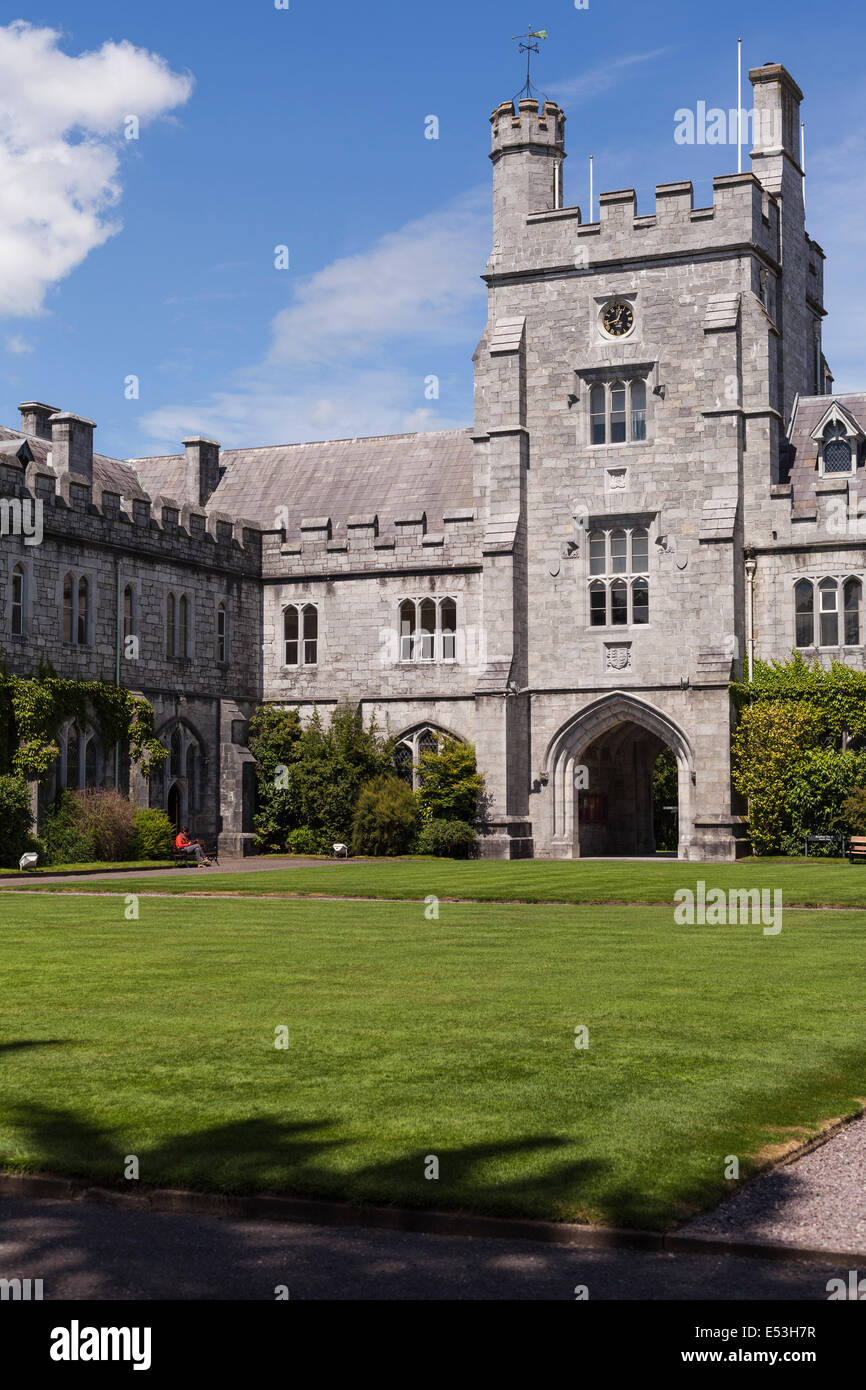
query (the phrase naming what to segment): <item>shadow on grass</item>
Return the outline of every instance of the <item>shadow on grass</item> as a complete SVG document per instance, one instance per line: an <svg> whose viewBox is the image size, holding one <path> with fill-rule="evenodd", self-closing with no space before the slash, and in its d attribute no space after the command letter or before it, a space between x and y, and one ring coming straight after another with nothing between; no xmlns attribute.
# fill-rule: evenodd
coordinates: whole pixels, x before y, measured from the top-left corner
<svg viewBox="0 0 866 1390"><path fill-rule="evenodd" d="M71 1202L48 1203L0 1198L0 1275L44 1279L45 1298L273 1300L284 1286L292 1299L573 1299L576 1284L585 1284L594 1299L826 1298L827 1270L816 1266L622 1250L573 1249L512 1240L423 1235L415 1232L218 1219ZM322 1168L320 1159L342 1143L325 1135L326 1121L295 1125L263 1117L248 1123L218 1126L193 1135L179 1135L139 1154L143 1182L202 1180L196 1185L244 1190L284 1170L293 1189L328 1196L342 1177ZM486 1209L521 1203L542 1191L559 1198L605 1167L593 1160L562 1163L541 1174L498 1186L477 1171L486 1160L556 1150L566 1141L542 1137L442 1152L440 1184L423 1179L423 1156L357 1169L341 1179L356 1198L367 1184L374 1200L411 1201L410 1178L420 1199L414 1205L431 1207L430 1189L438 1188L436 1206ZM21 1104L14 1114L31 1150L48 1169L111 1180L128 1191L136 1184L118 1181L126 1157L110 1132L60 1109ZM611 1206L612 1218L631 1206L622 1193Z"/></svg>

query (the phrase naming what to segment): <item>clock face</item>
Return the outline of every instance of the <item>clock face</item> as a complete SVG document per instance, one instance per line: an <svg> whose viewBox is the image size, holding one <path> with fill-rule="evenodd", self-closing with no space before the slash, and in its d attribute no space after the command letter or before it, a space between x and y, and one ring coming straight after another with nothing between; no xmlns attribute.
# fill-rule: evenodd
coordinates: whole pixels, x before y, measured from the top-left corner
<svg viewBox="0 0 866 1390"><path fill-rule="evenodd" d="M616 300L605 306L602 315L602 325L605 332L611 337L619 337L629 333L634 325L634 313L632 307L626 302Z"/></svg>

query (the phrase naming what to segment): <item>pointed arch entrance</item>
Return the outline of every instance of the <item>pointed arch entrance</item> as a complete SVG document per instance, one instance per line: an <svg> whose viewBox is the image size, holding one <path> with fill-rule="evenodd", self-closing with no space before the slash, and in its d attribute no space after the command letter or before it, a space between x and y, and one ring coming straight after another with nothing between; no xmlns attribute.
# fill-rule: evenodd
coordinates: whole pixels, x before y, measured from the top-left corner
<svg viewBox="0 0 866 1390"><path fill-rule="evenodd" d="M175 783L169 789L167 801L167 814L177 832L185 821L183 790L179 784Z"/></svg>
<svg viewBox="0 0 866 1390"><path fill-rule="evenodd" d="M594 702L565 724L550 743L543 768L552 791L551 853L556 857L640 856L654 853L652 774L657 757L665 747L670 749L677 763L679 826L678 857L687 859L692 817L694 758L689 739L677 723L662 711L627 692L615 692Z"/></svg>

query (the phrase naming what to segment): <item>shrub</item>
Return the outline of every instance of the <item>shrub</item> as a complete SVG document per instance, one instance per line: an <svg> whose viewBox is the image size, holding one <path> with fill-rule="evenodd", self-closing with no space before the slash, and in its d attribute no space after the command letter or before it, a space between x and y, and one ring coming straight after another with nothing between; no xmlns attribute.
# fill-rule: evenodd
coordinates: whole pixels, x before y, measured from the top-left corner
<svg viewBox="0 0 866 1390"><path fill-rule="evenodd" d="M176 831L171 820L164 812L154 809L140 809L134 812L134 837L131 849L131 857L137 860L164 860L170 858Z"/></svg>
<svg viewBox="0 0 866 1390"><path fill-rule="evenodd" d="M76 824L83 835L91 840L98 861L112 862L129 860L135 833L135 811L128 798L116 789L77 790L74 794Z"/></svg>
<svg viewBox="0 0 866 1390"><path fill-rule="evenodd" d="M754 852L759 855L779 852L784 838L790 835L793 822L791 788L801 766L810 752L818 749L827 729L824 710L793 700L759 700L743 709L733 742L733 786L749 800L750 833Z"/></svg>
<svg viewBox="0 0 866 1390"><path fill-rule="evenodd" d="M96 854L92 836L82 832L76 814L76 802L71 792L63 791L58 794L53 806L46 816L40 831L40 839L44 847L45 861L48 865L86 863L94 862Z"/></svg>
<svg viewBox="0 0 866 1390"><path fill-rule="evenodd" d="M332 853L333 842L323 832L316 830L309 826L303 826L288 833L286 844L288 852L295 855L320 855Z"/></svg>
<svg viewBox="0 0 866 1390"><path fill-rule="evenodd" d="M422 828L417 840L416 849L417 853L449 858L469 858L477 856L479 838L473 827L464 821L436 819L430 822Z"/></svg>
<svg viewBox="0 0 866 1390"><path fill-rule="evenodd" d="M422 819L426 823L435 820L473 822L478 814L478 805L484 784L482 776L477 772L476 753L473 745L443 735L437 752L426 752L421 755L419 772L421 785L418 794Z"/></svg>
<svg viewBox="0 0 866 1390"><path fill-rule="evenodd" d="M853 788L843 803L840 815L835 823L852 835L866 835L866 786L861 785Z"/></svg>
<svg viewBox="0 0 866 1390"><path fill-rule="evenodd" d="M359 712L346 703L333 710L326 728L317 709L307 724L302 727L296 712L261 707L251 720L249 745L257 760L258 812L256 820L257 846L264 850L285 849L290 832L307 827L322 834L328 846L350 840L354 814L361 789L374 777L392 772L392 743L380 734L374 722L366 727Z"/></svg>
<svg viewBox="0 0 866 1390"><path fill-rule="evenodd" d="M352 854L383 855L399 855L407 852L415 835L418 813L416 798L405 782L393 775L381 775L370 782L360 791L353 821Z"/></svg>
<svg viewBox="0 0 866 1390"><path fill-rule="evenodd" d="M831 749L820 749L807 752L792 776L788 791L788 803L791 815L791 832L782 838L783 853L798 855L803 854L805 838L811 835L841 834L849 829L844 811L847 798L857 784L866 778L866 758L860 753L838 751ZM837 855L840 847L833 843L810 846L809 855Z"/></svg>
<svg viewBox="0 0 866 1390"><path fill-rule="evenodd" d="M8 775L0 777L0 867L16 867L22 854L31 846L30 832L32 821L28 787L23 778Z"/></svg>

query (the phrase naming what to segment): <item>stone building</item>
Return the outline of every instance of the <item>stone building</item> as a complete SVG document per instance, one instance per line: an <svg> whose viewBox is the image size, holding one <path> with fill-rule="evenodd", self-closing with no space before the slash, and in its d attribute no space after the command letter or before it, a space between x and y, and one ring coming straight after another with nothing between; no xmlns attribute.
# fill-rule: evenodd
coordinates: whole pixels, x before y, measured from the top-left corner
<svg viewBox="0 0 866 1390"><path fill-rule="evenodd" d="M21 430L0 430L0 486L7 510L32 498L43 502L43 541L5 534L0 551L1 640L11 669L24 673L46 655L61 675L115 678L150 699L171 760L149 787L133 776L132 791L239 853L249 847L254 787L245 723L260 700L309 711L347 698L397 737L399 770L408 778L440 731L474 742L490 796L483 851L493 857L569 857L653 852L651 769L665 746L675 754L679 778L679 856L690 860L733 859L746 848L745 823L731 787L729 685L752 656L785 659L794 648L863 667L862 594L866 554L858 517L866 440L866 396L834 396L821 345L823 250L806 234L798 141L800 90L781 65L752 71L757 138L749 172L715 178L712 206L695 208L691 183L658 185L654 212L639 215L632 189L602 194L596 223L561 203L565 116L554 103L503 103L491 114L494 218L487 325L474 357L476 410L472 430L236 450L194 437L181 455L119 462L93 454L93 423L35 402L22 405ZM77 786L124 777L102 754L95 731L66 729L58 780Z"/></svg>

